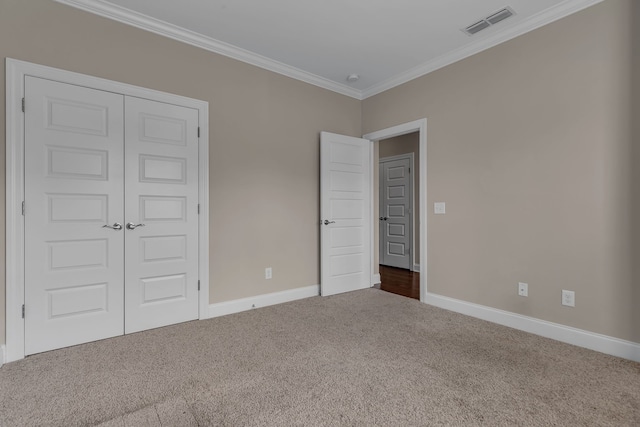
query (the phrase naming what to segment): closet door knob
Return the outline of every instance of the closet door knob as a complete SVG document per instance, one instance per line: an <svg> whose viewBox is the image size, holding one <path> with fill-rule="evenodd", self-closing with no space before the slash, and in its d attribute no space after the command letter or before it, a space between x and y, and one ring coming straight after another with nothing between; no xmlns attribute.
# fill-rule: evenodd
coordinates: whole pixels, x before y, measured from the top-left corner
<svg viewBox="0 0 640 427"><path fill-rule="evenodd" d="M126 224L126 228L129 230L133 230L138 227L143 227L146 225L144 224L134 224L130 222Z"/></svg>
<svg viewBox="0 0 640 427"><path fill-rule="evenodd" d="M108 224L102 226L102 228L110 228L116 230L120 230L122 229L122 225L121 224L116 222L112 225L108 225Z"/></svg>

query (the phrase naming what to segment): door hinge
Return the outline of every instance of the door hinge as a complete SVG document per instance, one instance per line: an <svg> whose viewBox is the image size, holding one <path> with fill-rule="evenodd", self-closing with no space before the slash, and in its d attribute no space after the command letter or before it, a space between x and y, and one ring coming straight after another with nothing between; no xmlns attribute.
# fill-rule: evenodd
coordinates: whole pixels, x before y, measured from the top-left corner
<svg viewBox="0 0 640 427"><path fill-rule="evenodd" d="M21 207L23 217L25 214L25 203L26 202L22 201L22 205Z"/></svg>
<svg viewBox="0 0 640 427"><path fill-rule="evenodd" d="M22 317L24 320L25 316L25 306L23 303L22 308Z"/></svg>
<svg viewBox="0 0 640 427"><path fill-rule="evenodd" d="M411 168L409 166L408 170L409 174L411 172Z"/></svg>
<svg viewBox="0 0 640 427"><path fill-rule="evenodd" d="M198 280L198 291L200 291L200 280Z"/></svg>
<svg viewBox="0 0 640 427"><path fill-rule="evenodd" d="M25 99L23 96L22 101L22 112L25 112Z"/></svg>
<svg viewBox="0 0 640 427"><path fill-rule="evenodd" d="M197 130L197 137L200 138L200 127L198 127Z"/></svg>
<svg viewBox="0 0 640 427"><path fill-rule="evenodd" d="M200 212L200 204L198 204L197 207L197 213L199 216Z"/></svg>

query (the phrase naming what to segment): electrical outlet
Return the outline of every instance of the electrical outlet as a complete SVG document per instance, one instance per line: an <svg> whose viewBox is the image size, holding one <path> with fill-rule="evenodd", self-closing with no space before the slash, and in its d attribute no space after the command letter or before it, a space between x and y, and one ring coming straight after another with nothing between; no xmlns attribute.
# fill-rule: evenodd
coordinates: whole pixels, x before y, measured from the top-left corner
<svg viewBox="0 0 640 427"><path fill-rule="evenodd" d="M574 291L562 290L562 305L566 306L575 307L575 293Z"/></svg>
<svg viewBox="0 0 640 427"><path fill-rule="evenodd" d="M528 285L527 283L519 282L518 285L518 294L519 296L528 297Z"/></svg>
<svg viewBox="0 0 640 427"><path fill-rule="evenodd" d="M446 212L446 206L445 202L437 202L435 203L434 204L434 214L445 214Z"/></svg>
<svg viewBox="0 0 640 427"><path fill-rule="evenodd" d="M267 267L266 269L265 267L265 279L271 279L272 277L272 269L271 267Z"/></svg>

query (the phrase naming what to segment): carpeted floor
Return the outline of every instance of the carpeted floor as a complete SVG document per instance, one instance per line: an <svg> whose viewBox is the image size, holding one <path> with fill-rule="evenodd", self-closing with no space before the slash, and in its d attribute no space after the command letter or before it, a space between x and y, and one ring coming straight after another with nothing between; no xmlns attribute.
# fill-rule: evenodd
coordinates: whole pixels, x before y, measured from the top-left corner
<svg viewBox="0 0 640 427"><path fill-rule="evenodd" d="M414 300L372 289L326 298L317 297L204 321L191 322L32 356L0 367L0 426L68 426L91 425L114 426L326 426L519 425L564 426L587 425L640 426L640 364L586 350L422 304Z"/></svg>

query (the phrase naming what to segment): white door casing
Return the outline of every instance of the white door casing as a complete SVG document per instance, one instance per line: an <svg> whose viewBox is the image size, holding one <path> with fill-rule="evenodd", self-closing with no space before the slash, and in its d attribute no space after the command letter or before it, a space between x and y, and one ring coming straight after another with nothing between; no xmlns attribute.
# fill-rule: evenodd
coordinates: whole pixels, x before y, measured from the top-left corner
<svg viewBox="0 0 640 427"><path fill-rule="evenodd" d="M202 285L198 294L198 317L202 319L210 317L209 308L209 192L208 165L209 161L208 144L208 106L207 102L45 66L6 58L6 245L6 343L4 347L5 363L24 358L26 346L26 322L35 308L26 303L25 275L26 271L25 248L26 229L22 206L29 212L29 204L25 205L25 142L26 112L35 107L34 101L27 99L25 86L29 76L110 93L123 99L126 95L193 109L198 113L198 142L197 177L199 206L197 247L198 277ZM76 198L65 204L67 209L59 209L60 204L55 206L57 218L79 219L71 216L80 202L86 202ZM97 246L83 253L73 262L86 262L89 268L90 257L95 255ZM89 163L71 166L86 173ZM85 116L95 125L95 114L84 111ZM99 203L95 200L89 213L99 211ZM68 159L61 163L59 154L56 159L57 164L71 164L68 160L69 155L65 154ZM72 307L58 305L62 309L75 309ZM122 140L124 136L122 129L118 132ZM60 111L73 105L58 109L58 118ZM64 262L64 257L56 260ZM91 132L91 125L86 131ZM120 297L121 306L124 298ZM124 316L119 316L121 323ZM119 333L123 332L122 324ZM87 294L88 299L94 298ZM123 254L122 248L118 251Z"/></svg>
<svg viewBox="0 0 640 427"><path fill-rule="evenodd" d="M380 232L379 236L380 250L380 264L405 269L412 269L412 235L413 216L411 211L412 207L412 189L411 160L409 156L399 158L380 158L379 163L379 216Z"/></svg>
<svg viewBox="0 0 640 427"><path fill-rule="evenodd" d="M123 257L124 231L103 226L123 222L123 96L107 92L26 76L25 100L30 107L25 116L25 254L25 297L28 309L25 326L25 353L29 354L119 335L123 332Z"/></svg>
<svg viewBox="0 0 640 427"><path fill-rule="evenodd" d="M371 195L370 168L372 151L370 141L363 139L330 133L321 132L321 162L320 170L321 194L321 294L325 296L371 287L371 229L372 219L370 213Z"/></svg>
<svg viewBox="0 0 640 427"><path fill-rule="evenodd" d="M125 133L125 163L126 167L125 212L126 229L125 234L125 284L125 310L126 316L125 333L130 333L198 318L198 142L197 134L198 124L198 110L126 96L125 103L126 122Z"/></svg>

